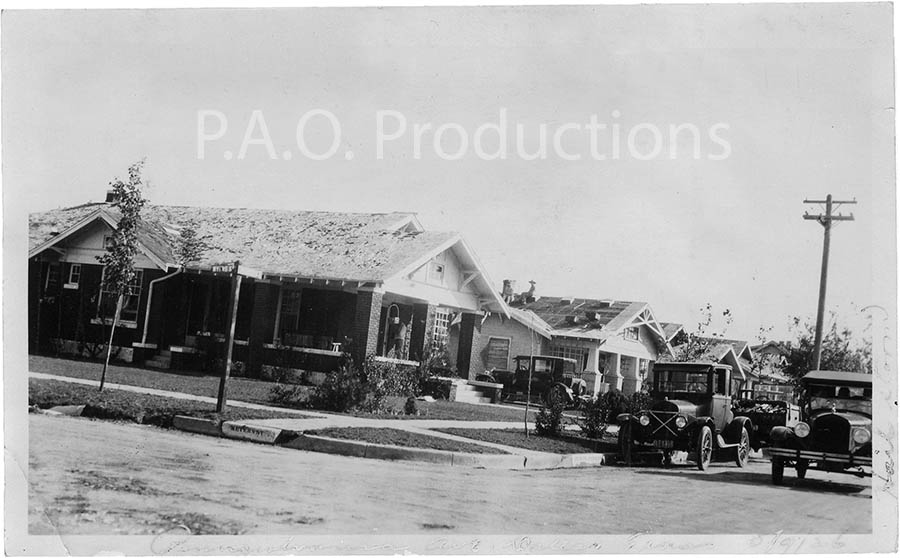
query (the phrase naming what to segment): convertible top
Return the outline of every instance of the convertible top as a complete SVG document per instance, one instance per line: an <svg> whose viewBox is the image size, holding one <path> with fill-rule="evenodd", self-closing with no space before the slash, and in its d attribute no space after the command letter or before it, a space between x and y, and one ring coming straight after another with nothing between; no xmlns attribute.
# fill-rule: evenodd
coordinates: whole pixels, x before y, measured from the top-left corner
<svg viewBox="0 0 900 558"><path fill-rule="evenodd" d="M817 370L811 371L802 377L802 382L819 382L836 383L857 386L872 386L872 375L863 373L840 371Z"/></svg>

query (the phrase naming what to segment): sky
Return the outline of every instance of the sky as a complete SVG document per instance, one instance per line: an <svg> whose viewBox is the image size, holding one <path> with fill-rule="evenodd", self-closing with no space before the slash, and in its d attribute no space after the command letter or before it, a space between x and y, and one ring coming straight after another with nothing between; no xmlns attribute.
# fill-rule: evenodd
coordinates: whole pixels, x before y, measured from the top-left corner
<svg viewBox="0 0 900 558"><path fill-rule="evenodd" d="M706 302L735 316L725 334L755 341L760 327L773 327L772 337L787 337L789 317L815 318L822 247L822 226L802 219L806 199L856 199L855 221L838 225L832 236L827 308L862 333L862 307L878 303L895 317L896 263L891 12L889 4L734 5L360 9L4 11L2 22L3 210L18 223L30 212L101 200L110 181L135 161L146 157L147 197L156 204L373 212L414 211L427 229L459 231L473 248L497 286L508 277L523 291L533 279L538 294L648 301L659 320L683 323L692 331ZM499 125L504 114L508 157L487 160L474 149L476 129L485 124ZM540 146L540 126L547 128L548 157L529 161L517 150L517 124L527 153ZM607 127L597 134L602 161L593 156L586 130L592 116ZM698 159L690 135L670 137L670 126L686 124L700 130ZM481 136L483 152L497 151L500 134L491 129ZM335 152L323 161L305 157L296 137L300 122L304 148L313 155ZM382 158L378 158L378 111L402 116L383 116ZM7 228L6 244L23 239L25 230ZM573 125L559 138L563 153L553 148L554 131ZM421 128L420 152L415 151L414 126ZM277 159L271 159L264 141L267 132ZM610 155L617 140L621 157Z"/></svg>

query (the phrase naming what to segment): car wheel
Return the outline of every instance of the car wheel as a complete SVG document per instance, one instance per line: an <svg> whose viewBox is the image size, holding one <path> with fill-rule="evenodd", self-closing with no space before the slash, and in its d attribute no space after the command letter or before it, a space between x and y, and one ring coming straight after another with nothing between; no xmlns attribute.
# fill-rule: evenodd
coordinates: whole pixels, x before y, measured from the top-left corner
<svg viewBox="0 0 900 558"><path fill-rule="evenodd" d="M704 471L708 469L712 458L713 446L712 434L711 429L707 426L702 426L698 434L697 449L698 454L697 459L698 470Z"/></svg>
<svg viewBox="0 0 900 558"><path fill-rule="evenodd" d="M742 427L741 436L738 446L735 449L736 454L735 459L736 465L740 468L745 467L749 459L750 447L750 437L749 433L745 427Z"/></svg>
<svg viewBox="0 0 900 558"><path fill-rule="evenodd" d="M772 483L775 485L780 485L783 483L784 465L784 459L779 456L773 456L772 459Z"/></svg>
<svg viewBox="0 0 900 558"><path fill-rule="evenodd" d="M805 459L798 459L795 467L798 479L805 479L806 475L809 465L809 460Z"/></svg>

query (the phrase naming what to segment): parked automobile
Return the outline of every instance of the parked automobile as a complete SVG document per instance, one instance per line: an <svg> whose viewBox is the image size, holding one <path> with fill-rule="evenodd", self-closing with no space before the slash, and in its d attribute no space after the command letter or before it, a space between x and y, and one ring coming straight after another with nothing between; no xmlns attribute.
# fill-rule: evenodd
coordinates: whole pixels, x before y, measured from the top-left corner
<svg viewBox="0 0 900 558"><path fill-rule="evenodd" d="M521 355L514 358L516 364L515 371L495 370L488 374L478 375L476 379L480 381L499 383L503 384L501 399L505 401L525 400L530 392L532 400L547 402L559 397L565 404L579 404L585 397L586 382L581 377L581 373L576 370L577 361L569 358L541 355L533 356ZM531 380L531 387L529 393L529 376Z"/></svg>
<svg viewBox="0 0 900 558"><path fill-rule="evenodd" d="M704 362L656 363L653 370L653 381L650 393L652 401L648 408L635 413L618 414L620 457L630 463L634 455L644 453L661 453L665 465L670 464L672 451L685 451L692 455L701 471L707 469L715 453L729 452L739 468L746 465L751 448L758 449L758 441L753 438L754 427L751 420L745 416L735 416L732 410L731 383L731 366Z"/></svg>
<svg viewBox="0 0 900 558"><path fill-rule="evenodd" d="M735 400L732 409L736 416L746 416L751 420L754 430L753 435L763 448L770 444L770 431L777 426L787 426L792 427L800 421L800 407L796 404L793 386L781 384L758 384L751 390L741 390L740 397Z"/></svg>
<svg viewBox="0 0 900 558"><path fill-rule="evenodd" d="M810 371L801 380L801 421L792 427L774 427L770 434L772 446L768 450L771 457L773 484L782 484L785 466L793 466L799 479L804 479L809 468L830 472L855 474L862 477L871 476L872 452L872 376L868 374L838 371L819 371Z"/></svg>

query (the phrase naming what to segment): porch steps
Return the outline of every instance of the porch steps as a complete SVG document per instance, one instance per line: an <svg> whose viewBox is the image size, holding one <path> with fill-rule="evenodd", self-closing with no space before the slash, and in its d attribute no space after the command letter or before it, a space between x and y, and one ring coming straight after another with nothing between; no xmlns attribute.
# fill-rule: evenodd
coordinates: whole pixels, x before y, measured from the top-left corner
<svg viewBox="0 0 900 558"><path fill-rule="evenodd" d="M456 385L455 401L459 402L477 404L486 404L490 403L490 398L482 395L482 393L478 387L462 383Z"/></svg>
<svg viewBox="0 0 900 558"><path fill-rule="evenodd" d="M161 350L150 359L146 360L144 364L149 367L160 369L170 369L172 354L170 350Z"/></svg>

